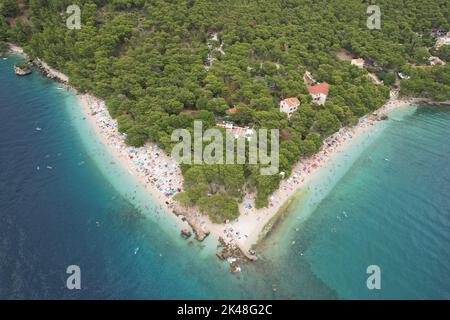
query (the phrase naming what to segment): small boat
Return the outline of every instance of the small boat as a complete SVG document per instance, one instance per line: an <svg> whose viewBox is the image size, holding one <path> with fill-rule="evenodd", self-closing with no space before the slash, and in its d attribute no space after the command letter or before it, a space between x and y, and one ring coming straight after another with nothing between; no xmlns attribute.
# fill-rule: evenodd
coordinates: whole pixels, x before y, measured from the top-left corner
<svg viewBox="0 0 450 320"><path fill-rule="evenodd" d="M54 168L50 166L47 166L46 168L51 170L52 169Z"/></svg>
<svg viewBox="0 0 450 320"><path fill-rule="evenodd" d="M41 131L43 129L39 127L36 127L37 132L38 131Z"/></svg>
<svg viewBox="0 0 450 320"><path fill-rule="evenodd" d="M136 249L135 247L134 254L136 255L140 248L138 246Z"/></svg>
<svg viewBox="0 0 450 320"><path fill-rule="evenodd" d="M40 167L38 165L37 168L38 172L40 169Z"/></svg>

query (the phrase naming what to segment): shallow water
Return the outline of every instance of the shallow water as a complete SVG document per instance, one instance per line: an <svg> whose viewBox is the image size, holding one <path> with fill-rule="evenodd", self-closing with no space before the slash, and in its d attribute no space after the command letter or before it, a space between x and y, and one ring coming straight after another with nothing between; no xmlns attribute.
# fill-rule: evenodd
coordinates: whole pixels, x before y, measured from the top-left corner
<svg viewBox="0 0 450 320"><path fill-rule="evenodd" d="M318 186L311 187L310 198L318 204L312 209L306 205L293 209L293 214L284 222L282 236L276 236L269 246L267 255L300 272L300 262L306 260L311 272L337 292L340 298L357 299L450 299L450 109L424 106L394 112L383 129L351 165L350 170L338 168L346 173L326 196L313 192L318 188L326 189L324 178L318 182ZM381 290L368 290L366 283L368 275L365 271L369 265L378 265L381 271ZM291 253L284 251L295 240L295 248L301 248L304 256L298 254L299 249L292 248ZM309 216L305 223L300 222L303 216Z"/></svg>

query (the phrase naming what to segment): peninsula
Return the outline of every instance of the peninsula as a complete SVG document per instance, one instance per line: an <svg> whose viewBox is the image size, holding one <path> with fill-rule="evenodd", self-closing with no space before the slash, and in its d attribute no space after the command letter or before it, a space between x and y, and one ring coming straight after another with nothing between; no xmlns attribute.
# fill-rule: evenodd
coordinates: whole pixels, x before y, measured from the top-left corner
<svg viewBox="0 0 450 320"><path fill-rule="evenodd" d="M449 29L442 11L428 8L422 11L435 25L418 25L406 8L398 8L394 0L382 7L385 29L375 30L346 23L356 12L363 21L367 17L365 4L355 0L346 0L347 11L335 3L327 5L299 0L294 7L285 7L281 1L245 4L238 1L224 3L204 2L187 5L182 2L151 4L130 2L129 6L111 5L100 7L90 2L82 8L86 13L79 29L67 29L63 6L58 11L48 4L33 9L33 2L9 14L1 28L8 29L7 41L21 45L35 65L49 77L59 81L77 91L86 116L114 157L127 167L163 206L190 225L200 241L210 234L226 246L239 249L250 259L254 259L252 248L267 225L296 191L306 188L309 182L357 137L373 128L393 110L416 103L449 100L449 82L448 47L442 38ZM168 156L175 145L170 136L175 129L192 129L194 121L202 121L205 129L214 128L248 138L257 129L278 129L280 133L280 166L278 174L267 176L259 174L262 164L196 165L179 164ZM10 46L11 51L22 54L20 47ZM404 11L399 25L398 10ZM42 21L38 29L32 21ZM185 18L199 23L186 23Z"/></svg>

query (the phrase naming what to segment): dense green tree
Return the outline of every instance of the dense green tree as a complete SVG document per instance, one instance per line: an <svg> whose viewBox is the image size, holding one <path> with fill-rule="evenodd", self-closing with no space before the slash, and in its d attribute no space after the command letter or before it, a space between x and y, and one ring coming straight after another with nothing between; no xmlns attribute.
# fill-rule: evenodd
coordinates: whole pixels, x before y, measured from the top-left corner
<svg viewBox="0 0 450 320"><path fill-rule="evenodd" d="M173 199L179 203L183 206L186 207L188 207L193 204L192 203L190 198L189 195L185 192L181 192L174 195Z"/></svg>
<svg viewBox="0 0 450 320"><path fill-rule="evenodd" d="M326 137L339 130L340 126L340 122L337 116L332 113L328 110L321 110L317 113L316 118L316 120L313 125L314 129L324 137Z"/></svg>
<svg viewBox="0 0 450 320"><path fill-rule="evenodd" d="M431 98L440 101L450 100L450 65L443 66L437 66L429 68L416 68L412 69L411 80L401 80L401 90L400 95L405 96L418 95L422 97Z"/></svg>
<svg viewBox="0 0 450 320"><path fill-rule="evenodd" d="M18 3L16 0L2 0L0 3L0 15L6 17L16 17L19 13L20 11Z"/></svg>
<svg viewBox="0 0 450 320"><path fill-rule="evenodd" d="M235 220L239 216L239 212L237 203L231 199L227 199L225 195L216 194L218 195L206 196L199 199L197 203L199 208L203 212L208 213L212 221L218 223L223 223L227 220Z"/></svg>
<svg viewBox="0 0 450 320"><path fill-rule="evenodd" d="M251 108L243 104L238 104L236 107L237 111L232 117L233 121L240 125L248 125L254 123L255 111Z"/></svg>
<svg viewBox="0 0 450 320"><path fill-rule="evenodd" d="M438 57L442 59L442 60L446 62L450 62L450 45L445 45L440 48L439 49L437 52Z"/></svg>
<svg viewBox="0 0 450 320"><path fill-rule="evenodd" d="M133 146L140 147L144 145L147 139L147 135L143 127L138 125L136 125L127 130L127 132L126 143Z"/></svg>

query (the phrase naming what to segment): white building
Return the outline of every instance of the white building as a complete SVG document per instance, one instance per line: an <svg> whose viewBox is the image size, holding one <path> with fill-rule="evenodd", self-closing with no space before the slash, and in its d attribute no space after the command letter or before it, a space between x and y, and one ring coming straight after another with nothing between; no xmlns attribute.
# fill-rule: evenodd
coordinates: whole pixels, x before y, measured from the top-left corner
<svg viewBox="0 0 450 320"><path fill-rule="evenodd" d="M308 88L308 90L312 98L312 102L321 105L325 104L328 95L329 89L329 84L325 82L321 83L320 83Z"/></svg>
<svg viewBox="0 0 450 320"><path fill-rule="evenodd" d="M297 111L300 104L300 103L299 99L295 97L290 97L292 98L287 98L281 101L280 104L280 112L283 112L287 114L289 119L293 112Z"/></svg>
<svg viewBox="0 0 450 320"><path fill-rule="evenodd" d="M363 68L365 63L364 59L360 58L356 59L352 59L351 61L351 65L354 65L358 67L359 68Z"/></svg>

